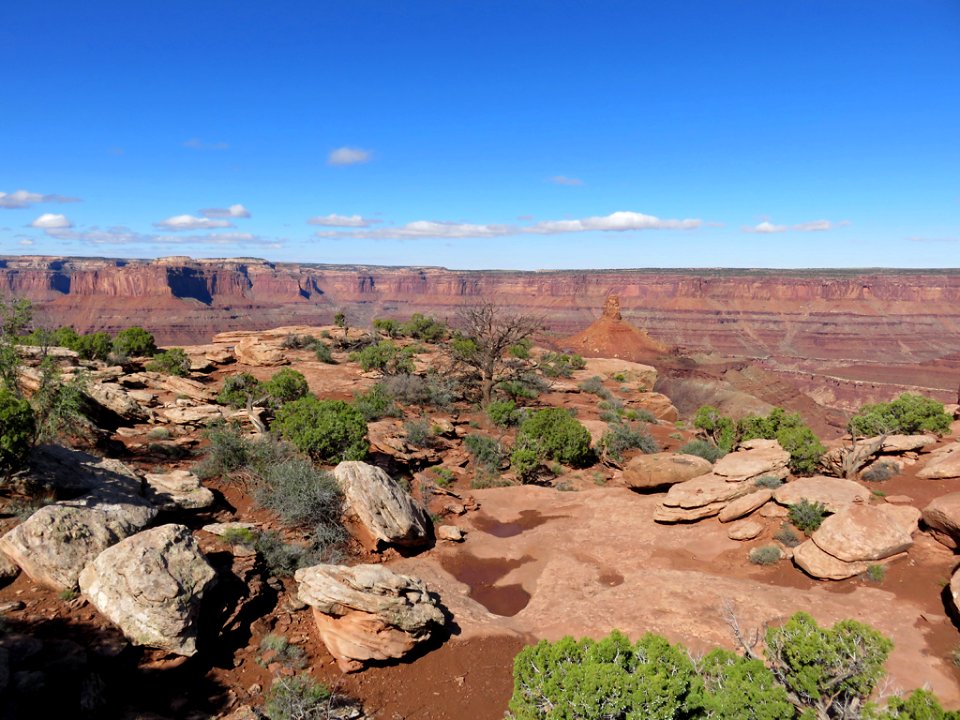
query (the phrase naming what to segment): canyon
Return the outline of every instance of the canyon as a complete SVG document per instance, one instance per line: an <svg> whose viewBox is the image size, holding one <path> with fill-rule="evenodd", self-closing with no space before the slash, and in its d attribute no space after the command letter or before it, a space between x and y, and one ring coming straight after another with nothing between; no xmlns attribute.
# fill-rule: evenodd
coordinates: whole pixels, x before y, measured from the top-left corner
<svg viewBox="0 0 960 720"><path fill-rule="evenodd" d="M491 298L509 310L540 316L555 340L582 330L598 317L608 296L618 295L623 318L669 350L662 362L667 377L702 376L742 384L745 370L755 376L748 382L768 392L774 379L797 389L824 407L848 411L862 402L886 399L901 390L919 391L953 402L960 377L960 269L919 270L867 269L858 270L672 269L523 271L465 271L431 267L387 267L276 263L253 258L211 259L172 257L150 260L24 256L0 256L0 293L32 300L37 319L50 325L71 325L80 332L115 331L136 323L148 328L165 344L199 343L217 332L284 325L329 323L336 312L344 312L349 326L366 327L374 317L405 318L418 311L451 321L462 304Z"/></svg>

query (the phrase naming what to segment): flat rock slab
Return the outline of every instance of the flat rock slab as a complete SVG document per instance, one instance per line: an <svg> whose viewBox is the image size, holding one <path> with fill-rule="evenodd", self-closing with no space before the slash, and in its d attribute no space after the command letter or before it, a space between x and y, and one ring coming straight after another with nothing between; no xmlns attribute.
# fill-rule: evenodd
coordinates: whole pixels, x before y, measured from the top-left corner
<svg viewBox="0 0 960 720"><path fill-rule="evenodd" d="M781 479L787 477L790 455L779 444L776 440L755 439L741 443L737 450L722 457L714 464L713 473L735 483L764 476L771 476Z"/></svg>
<svg viewBox="0 0 960 720"><path fill-rule="evenodd" d="M186 470L173 470L167 473L145 473L146 489L146 496L149 501L162 510L190 510L210 507L214 501L214 496L211 490L202 486L201 482L196 475Z"/></svg>
<svg viewBox="0 0 960 720"><path fill-rule="evenodd" d="M754 539L762 533L764 528L762 524L751 520L747 520L731 525L728 530L727 535L731 540L744 541Z"/></svg>
<svg viewBox="0 0 960 720"><path fill-rule="evenodd" d="M824 551L810 539L794 548L793 560L795 564L808 574L818 579L843 580L861 574L867 570L869 563L863 562L845 562Z"/></svg>
<svg viewBox="0 0 960 720"><path fill-rule="evenodd" d="M433 525L426 510L380 468L360 461L344 461L334 469L334 476L344 494L344 513L356 520L377 546L381 543L404 546L417 546L429 543L433 535Z"/></svg>
<svg viewBox="0 0 960 720"><path fill-rule="evenodd" d="M955 443L932 452L924 467L917 474L917 478L932 479L947 479L960 478L960 443Z"/></svg>
<svg viewBox="0 0 960 720"><path fill-rule="evenodd" d="M897 511L910 508L887 506L852 505L824 519L820 527L812 534L811 539L821 550L848 563L879 560L906 551L913 543L911 533L905 520Z"/></svg>
<svg viewBox="0 0 960 720"><path fill-rule="evenodd" d="M79 582L82 593L99 611L120 628L132 643L161 649L183 656L196 654L196 622L204 592L213 583L216 573L207 562L187 526L170 524L144 531L122 541L104 551L80 573Z"/></svg>
<svg viewBox="0 0 960 720"><path fill-rule="evenodd" d="M752 513L767 503L773 497L773 491L768 488L764 488L738 498L729 503L718 515L719 522L729 522L746 516Z"/></svg>
<svg viewBox="0 0 960 720"><path fill-rule="evenodd" d="M867 488L852 480L822 476L814 476L795 479L774 490L773 499L778 503L785 506L797 504L802 500L821 503L830 512L835 513L851 505L869 502L872 494Z"/></svg>
<svg viewBox="0 0 960 720"><path fill-rule="evenodd" d="M633 489L644 490L673 485L711 473L712 464L704 458L692 455L665 452L637 456L628 462L622 476L624 484Z"/></svg>
<svg viewBox="0 0 960 720"><path fill-rule="evenodd" d="M922 510L922 518L925 525L929 528L935 539L952 549L956 549L960 544L960 492L954 492L934 499Z"/></svg>
<svg viewBox="0 0 960 720"><path fill-rule="evenodd" d="M662 502L662 506L692 509L718 503L727 503L755 489L755 485L751 482L742 482L738 483L730 482L725 478L711 474L671 486Z"/></svg>
<svg viewBox="0 0 960 720"><path fill-rule="evenodd" d="M896 434L898 435L889 435L883 438L880 450L885 453L902 453L916 451L928 446L935 445L939 440L937 436L930 434L904 435Z"/></svg>

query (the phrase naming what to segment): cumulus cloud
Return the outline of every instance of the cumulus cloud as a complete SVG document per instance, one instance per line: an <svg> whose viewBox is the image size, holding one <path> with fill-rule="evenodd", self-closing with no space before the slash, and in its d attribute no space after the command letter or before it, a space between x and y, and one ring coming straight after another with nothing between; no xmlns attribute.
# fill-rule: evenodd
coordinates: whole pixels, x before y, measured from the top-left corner
<svg viewBox="0 0 960 720"><path fill-rule="evenodd" d="M332 150L329 154L327 161L329 165L338 166L342 166L366 163L372 158L372 152L364 149L348 147L345 146Z"/></svg>
<svg viewBox="0 0 960 720"><path fill-rule="evenodd" d="M913 243L928 244L947 244L960 243L960 237L909 237L908 240Z"/></svg>
<svg viewBox="0 0 960 720"><path fill-rule="evenodd" d="M29 226L32 227L47 230L54 230L65 229L73 227L72 223L65 215L52 213L44 213L34 220Z"/></svg>
<svg viewBox="0 0 960 720"><path fill-rule="evenodd" d="M32 192L21 189L10 193L0 192L0 208L9 209L15 209L28 208L34 204L47 203L64 203L79 202L79 199L55 194L44 194Z"/></svg>
<svg viewBox="0 0 960 720"><path fill-rule="evenodd" d="M214 219L203 217L196 217L188 214L184 214L171 217L159 222L153 223L154 227L172 231L183 231L234 227L229 221L221 219Z"/></svg>
<svg viewBox="0 0 960 720"><path fill-rule="evenodd" d="M225 142L205 142L198 138L191 138L183 143L184 147L195 150L204 150L223 151L229 149L229 144Z"/></svg>
<svg viewBox="0 0 960 720"><path fill-rule="evenodd" d="M19 245L28 247L34 245L34 241L31 239L25 238L20 240L19 241Z"/></svg>
<svg viewBox="0 0 960 720"><path fill-rule="evenodd" d="M774 224L765 220L754 226L744 226L741 231L751 233L781 233L790 231L797 232L823 232L849 225L848 221L833 222L828 220L818 220L799 223L791 226Z"/></svg>
<svg viewBox="0 0 960 720"><path fill-rule="evenodd" d="M61 230L51 232L57 239L81 244L101 246L127 246L131 245L152 246L182 245L197 246L254 246L270 248L281 248L284 241L274 238L269 238L250 233L226 232L201 235L171 235L152 233L142 233L123 226L114 226L107 228L92 227L81 231L71 230Z"/></svg>
<svg viewBox="0 0 960 720"><path fill-rule="evenodd" d="M251 213L241 204L235 204L225 208L209 208L199 210L200 214L208 218L251 218Z"/></svg>
<svg viewBox="0 0 960 720"><path fill-rule="evenodd" d="M381 220L365 218L359 215L346 216L333 213L325 216L315 216L310 218L307 222L312 225L331 227L346 227L363 228L368 227L373 224L382 222Z"/></svg>
<svg viewBox="0 0 960 720"><path fill-rule="evenodd" d="M582 179L560 175L549 177L547 181L557 185L568 186L580 186L585 183Z"/></svg>
<svg viewBox="0 0 960 720"><path fill-rule="evenodd" d="M369 239L405 239L428 238L448 239L465 238L490 238L524 234L547 235L596 231L603 232L618 232L660 229L696 229L704 223L698 219L663 219L637 212L619 211L606 216L598 216L572 220L545 221L530 225L488 224L477 224L421 220L396 227L356 231L320 231L315 234L319 237Z"/></svg>

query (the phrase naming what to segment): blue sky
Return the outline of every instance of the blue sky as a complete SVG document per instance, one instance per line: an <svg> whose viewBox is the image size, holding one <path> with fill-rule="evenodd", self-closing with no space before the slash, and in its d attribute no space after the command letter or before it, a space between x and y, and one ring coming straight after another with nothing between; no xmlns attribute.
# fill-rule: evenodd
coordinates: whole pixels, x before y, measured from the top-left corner
<svg viewBox="0 0 960 720"><path fill-rule="evenodd" d="M727 267L960 267L960 3L955 0L726 0L658 2L592 0L260 2L214 0L40 1L5 5L0 30L0 254L233 257L256 256L278 261L445 266L454 268Z"/></svg>

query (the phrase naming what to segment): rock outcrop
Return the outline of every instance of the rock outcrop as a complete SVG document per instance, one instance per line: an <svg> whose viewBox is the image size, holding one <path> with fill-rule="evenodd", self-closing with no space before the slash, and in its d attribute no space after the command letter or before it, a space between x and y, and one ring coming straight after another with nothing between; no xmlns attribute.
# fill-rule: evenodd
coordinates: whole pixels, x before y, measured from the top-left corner
<svg viewBox="0 0 960 720"><path fill-rule="evenodd" d="M186 656L196 654L196 621L204 593L215 579L215 572L206 561L188 528L181 525L165 525L133 535L104 551L80 573L79 582L82 593L98 610L119 627L131 642Z"/></svg>
<svg viewBox="0 0 960 720"><path fill-rule="evenodd" d="M925 465L917 474L917 478L932 479L945 479L960 478L960 443L952 443L930 453Z"/></svg>
<svg viewBox="0 0 960 720"><path fill-rule="evenodd" d="M960 548L960 492L954 492L934 499L922 510L922 519L934 538L951 549Z"/></svg>
<svg viewBox="0 0 960 720"><path fill-rule="evenodd" d="M716 475L723 477L729 482L739 482L756 479L764 476L782 479L789 475L788 465L790 456L776 440L755 439L741 443L734 452L728 453L714 464L712 472Z"/></svg>
<svg viewBox="0 0 960 720"><path fill-rule="evenodd" d="M869 502L871 495L869 490L855 481L825 476L812 476L797 479L783 485L774 491L773 498L777 503L786 506L796 504L803 500L821 504L830 512L835 513L851 505Z"/></svg>
<svg viewBox="0 0 960 720"><path fill-rule="evenodd" d="M317 628L321 639L344 672L360 670L367 661L401 658L417 645L427 640L445 622L443 614L424 584L418 579L398 574L381 565L359 565L351 567L332 565L319 565L298 570L295 575L300 600L313 608Z"/></svg>
<svg viewBox="0 0 960 720"><path fill-rule="evenodd" d="M344 514L359 524L376 546L381 544L407 546L417 546L429 543L433 536L432 525L427 511L380 468L358 461L344 461L334 469L334 475L344 495Z"/></svg>
<svg viewBox="0 0 960 720"><path fill-rule="evenodd" d="M623 471L623 483L628 487L638 490L648 490L677 484L710 473L712 466L710 462L698 456L663 452L636 456L629 461Z"/></svg>
<svg viewBox="0 0 960 720"><path fill-rule="evenodd" d="M207 488L203 487L198 477L194 474L186 470L172 470L166 473L145 473L146 491L146 497L155 506L162 510L193 510L206 508L212 505L214 501L214 494Z"/></svg>

